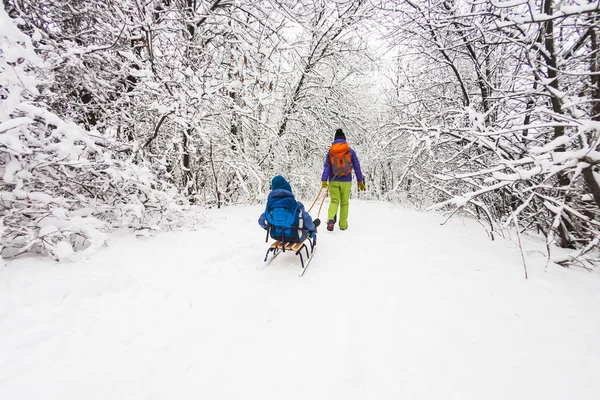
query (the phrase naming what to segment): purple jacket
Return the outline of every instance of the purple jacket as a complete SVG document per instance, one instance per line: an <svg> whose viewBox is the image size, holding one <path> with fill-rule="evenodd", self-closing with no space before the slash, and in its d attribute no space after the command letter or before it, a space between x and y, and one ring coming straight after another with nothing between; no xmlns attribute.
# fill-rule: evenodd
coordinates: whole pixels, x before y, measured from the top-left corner
<svg viewBox="0 0 600 400"><path fill-rule="evenodd" d="M345 176L338 177L334 176L332 171L329 150L326 155L323 172L321 180L324 181L352 182L352 173ZM353 169L356 174L357 182L363 182L363 177L359 161L356 154L352 148L350 148L351 161ZM347 142L342 139L338 139L334 140L333 144L342 143Z"/></svg>

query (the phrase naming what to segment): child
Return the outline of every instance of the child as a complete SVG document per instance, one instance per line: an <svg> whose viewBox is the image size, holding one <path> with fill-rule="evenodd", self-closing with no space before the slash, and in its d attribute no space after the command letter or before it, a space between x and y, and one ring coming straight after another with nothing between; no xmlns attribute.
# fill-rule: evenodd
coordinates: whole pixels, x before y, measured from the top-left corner
<svg viewBox="0 0 600 400"><path fill-rule="evenodd" d="M308 237L313 237L316 230L315 224L309 214L306 212L302 203L295 200L290 184L282 176L278 175L272 179L271 190L267 200L265 211L260 217L258 221L259 225L266 230L270 230L270 234L271 238L285 242L302 242Z"/></svg>

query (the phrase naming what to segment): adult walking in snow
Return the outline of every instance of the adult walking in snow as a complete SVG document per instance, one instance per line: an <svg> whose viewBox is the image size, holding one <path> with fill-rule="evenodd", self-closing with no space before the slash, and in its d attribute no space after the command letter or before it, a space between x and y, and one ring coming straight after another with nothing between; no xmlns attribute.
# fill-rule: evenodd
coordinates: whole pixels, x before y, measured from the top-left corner
<svg viewBox="0 0 600 400"><path fill-rule="evenodd" d="M316 231L316 226L317 220L313 221L301 202L297 201L293 195L291 185L284 177L277 175L271 180L271 191L268 196L265 212L261 215L258 222L260 226L269 231L271 238L285 242L303 242L308 236L313 237Z"/></svg>
<svg viewBox="0 0 600 400"><path fill-rule="evenodd" d="M348 228L349 199L352 185L352 170L354 169L356 176L359 190L364 191L365 189L364 181L358 158L354 150L350 148L346 140L346 137L342 129L337 129L334 138L334 140L325 158L324 169L322 176L322 188L329 186L330 204L328 211L328 217L327 230L332 232L337 218L339 206L339 226L342 231Z"/></svg>

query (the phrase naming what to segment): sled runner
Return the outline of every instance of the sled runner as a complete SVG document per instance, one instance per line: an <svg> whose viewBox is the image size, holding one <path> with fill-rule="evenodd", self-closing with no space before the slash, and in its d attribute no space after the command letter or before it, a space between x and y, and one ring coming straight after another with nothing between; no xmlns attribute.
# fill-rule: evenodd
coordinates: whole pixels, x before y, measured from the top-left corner
<svg viewBox="0 0 600 400"><path fill-rule="evenodd" d="M272 243L266 253L264 260L266 262L271 252L273 255L272 260L283 252L291 251L300 257L302 271L299 276L303 276L309 264L316 249L316 235L312 238L307 238L301 242L289 242L284 244L278 240Z"/></svg>

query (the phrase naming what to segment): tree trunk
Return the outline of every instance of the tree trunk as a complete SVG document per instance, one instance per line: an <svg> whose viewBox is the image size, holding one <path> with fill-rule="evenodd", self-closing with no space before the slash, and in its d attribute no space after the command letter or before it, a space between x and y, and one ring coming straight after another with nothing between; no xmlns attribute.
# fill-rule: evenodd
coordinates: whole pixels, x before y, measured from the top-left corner
<svg viewBox="0 0 600 400"><path fill-rule="evenodd" d="M599 71L600 48L596 28L594 24L590 29L591 39L591 56L590 67L592 86L592 120L596 121L600 121L600 76L598 75ZM596 204L600 209L600 187L594 176L594 166L591 165L582 171L585 182ZM593 143L593 136L591 133L588 139L590 144ZM595 23L596 18L594 18Z"/></svg>
<svg viewBox="0 0 600 400"><path fill-rule="evenodd" d="M189 137L192 133L192 128L188 128L184 133L182 137L182 148L183 152L182 163L182 168L183 172L182 177L182 184L184 191L185 196L187 197L190 203L195 204L195 198L194 181L191 166L191 156L188 144L189 140Z"/></svg>
<svg viewBox="0 0 600 400"><path fill-rule="evenodd" d="M555 46L554 27L554 19L548 19L544 24L544 43L547 54L546 61L548 86L557 92L550 93L551 102L553 111L558 114L563 114L561 102L556 93L559 91L558 70L558 64ZM561 218L561 224L559 225L558 232L561 240L559 245L564 248L573 248L575 247L570 238L569 232L573 230L572 226L565 218ZM558 184L562 187L569 186L571 182L568 175L562 172L557 174ZM552 0L545 0L543 4L543 10L546 15L552 15L553 11L553 5ZM564 135L564 126L560 125L554 127L553 140ZM556 152L566 152L566 146L562 145L555 149Z"/></svg>

